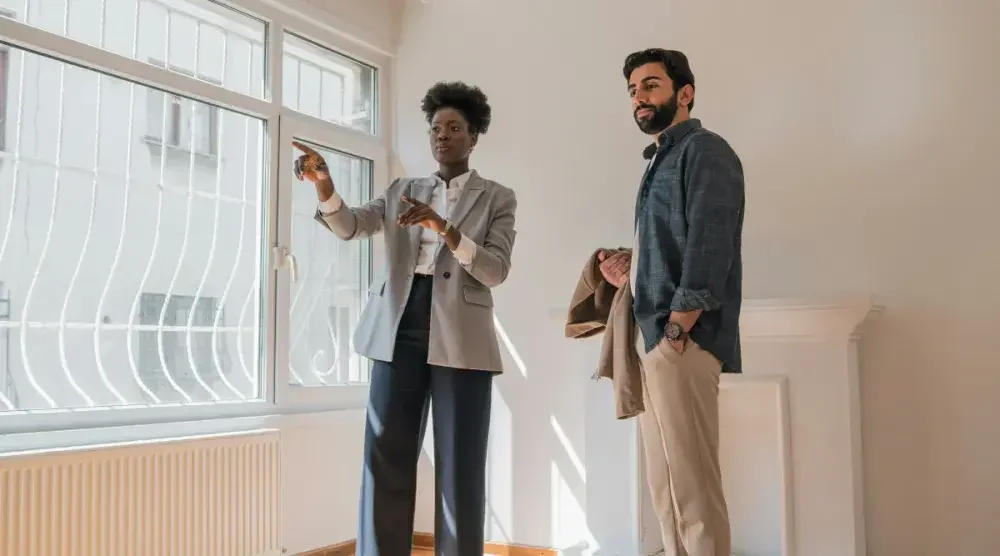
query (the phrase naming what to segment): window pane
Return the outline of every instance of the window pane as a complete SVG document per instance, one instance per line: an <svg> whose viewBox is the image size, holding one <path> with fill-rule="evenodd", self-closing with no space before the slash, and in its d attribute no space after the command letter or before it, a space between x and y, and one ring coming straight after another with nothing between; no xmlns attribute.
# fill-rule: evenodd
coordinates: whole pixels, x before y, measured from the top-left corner
<svg viewBox="0 0 1000 556"><path fill-rule="evenodd" d="M302 113L370 134L376 134L375 104L376 92L376 69L294 35L286 32L284 46L283 106Z"/></svg>
<svg viewBox="0 0 1000 556"><path fill-rule="evenodd" d="M289 383L303 386L341 385L368 381L368 362L354 353L350 343L355 327L365 302L370 281L371 240L345 242L340 240L314 220L317 204L315 190L306 183L293 189L292 250L298 262L298 281L292 284L290 317L291 367ZM351 207L372 200L372 161L312 145L326 160L338 192ZM302 153L293 148L292 157L299 157Z"/></svg>
<svg viewBox="0 0 1000 556"><path fill-rule="evenodd" d="M263 99L265 68L264 43L267 24L250 16L207 0L18 0L0 0L0 13L26 23L121 55L157 65L222 86L227 89Z"/></svg>
<svg viewBox="0 0 1000 556"><path fill-rule="evenodd" d="M261 399L261 246L264 126L263 121L12 48L9 53L9 76L0 76L9 86L5 107L7 145L0 162L0 410L93 407L184 402L235 401Z"/></svg>

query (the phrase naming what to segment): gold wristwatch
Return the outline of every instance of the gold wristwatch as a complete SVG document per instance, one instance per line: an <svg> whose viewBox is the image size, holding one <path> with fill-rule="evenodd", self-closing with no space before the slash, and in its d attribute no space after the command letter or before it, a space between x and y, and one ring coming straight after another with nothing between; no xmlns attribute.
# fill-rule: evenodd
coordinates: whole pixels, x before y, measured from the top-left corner
<svg viewBox="0 0 1000 556"><path fill-rule="evenodd" d="M445 223L445 227L443 231L439 234L443 237L448 234L452 228L453 224L450 220L446 220Z"/></svg>

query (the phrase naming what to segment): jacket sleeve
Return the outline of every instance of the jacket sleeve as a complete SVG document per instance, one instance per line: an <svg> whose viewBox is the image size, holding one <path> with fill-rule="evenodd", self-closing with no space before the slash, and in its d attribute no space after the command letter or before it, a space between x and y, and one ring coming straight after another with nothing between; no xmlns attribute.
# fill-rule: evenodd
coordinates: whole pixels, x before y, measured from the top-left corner
<svg viewBox="0 0 1000 556"><path fill-rule="evenodd" d="M386 194L384 194L359 207L348 207L344 202L339 209L331 213L325 213L318 209L315 215L315 219L326 228L343 240L367 239L381 232L384 226L386 206ZM392 183L387 191L391 191L395 189L400 180L398 179Z"/></svg>
<svg viewBox="0 0 1000 556"><path fill-rule="evenodd" d="M470 275L488 287L494 287L503 283L506 279L510 269L512 252L516 236L515 225L515 214L517 206L516 196L512 190L506 188L498 200L483 245L476 245L475 254L470 265L461 265Z"/></svg>

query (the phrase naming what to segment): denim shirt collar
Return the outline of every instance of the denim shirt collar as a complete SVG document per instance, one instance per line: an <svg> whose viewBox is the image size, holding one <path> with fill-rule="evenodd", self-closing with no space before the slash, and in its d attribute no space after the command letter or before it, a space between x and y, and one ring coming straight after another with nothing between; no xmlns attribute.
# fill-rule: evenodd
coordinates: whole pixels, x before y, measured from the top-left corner
<svg viewBox="0 0 1000 556"><path fill-rule="evenodd" d="M698 129L702 127L700 120L693 118L686 120L669 127L657 136L657 141L648 145L643 151L643 157L650 161L660 149L667 148L677 142L693 130Z"/></svg>

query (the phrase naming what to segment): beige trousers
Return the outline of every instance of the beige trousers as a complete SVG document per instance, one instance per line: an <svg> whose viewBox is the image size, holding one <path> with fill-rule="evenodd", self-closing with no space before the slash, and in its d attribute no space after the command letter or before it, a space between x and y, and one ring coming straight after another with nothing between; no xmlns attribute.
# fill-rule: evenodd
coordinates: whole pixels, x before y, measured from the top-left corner
<svg viewBox="0 0 1000 556"><path fill-rule="evenodd" d="M645 411L639 417L646 464L648 484L661 530L666 556L730 556L731 544L728 511L723 492L719 456L719 411L718 400L721 363L689 339L683 354L678 354L665 339L646 355L639 332L638 348L642 370Z"/></svg>

